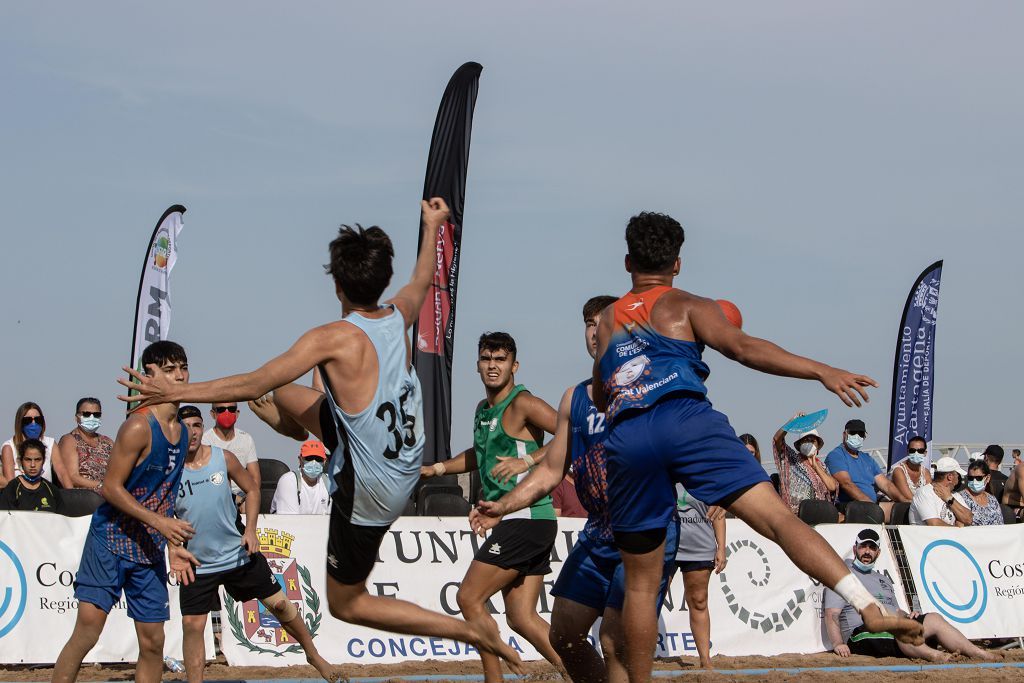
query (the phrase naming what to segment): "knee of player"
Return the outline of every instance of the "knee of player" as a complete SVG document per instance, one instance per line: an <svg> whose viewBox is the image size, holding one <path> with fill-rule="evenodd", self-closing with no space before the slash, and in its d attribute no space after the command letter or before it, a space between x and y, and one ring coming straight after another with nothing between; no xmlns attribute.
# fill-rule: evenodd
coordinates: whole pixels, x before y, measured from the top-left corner
<svg viewBox="0 0 1024 683"><path fill-rule="evenodd" d="M205 628L207 619L206 615L184 615L182 619L182 627L184 632L191 633L201 633Z"/></svg>
<svg viewBox="0 0 1024 683"><path fill-rule="evenodd" d="M607 660L612 660L616 658L621 648L620 642L621 634L612 629L606 629L603 624L599 632L599 640L604 658Z"/></svg>
<svg viewBox="0 0 1024 683"><path fill-rule="evenodd" d="M139 651L162 656L164 647L164 630L161 628L138 633Z"/></svg>
<svg viewBox="0 0 1024 683"><path fill-rule="evenodd" d="M477 595L472 594L461 585L456 594L456 603L464 616L474 616L479 614L484 611L484 604Z"/></svg>
<svg viewBox="0 0 1024 683"><path fill-rule="evenodd" d="M561 654L585 643L586 641L586 633L581 633L577 631L566 628L562 625L556 623L552 623L549 633L549 641L552 647Z"/></svg>
<svg viewBox="0 0 1024 683"><path fill-rule="evenodd" d="M685 599L687 606L690 610L706 611L708 607L708 598L707 591L699 592L694 591L693 593L687 592L685 595Z"/></svg>
<svg viewBox="0 0 1024 683"><path fill-rule="evenodd" d="M262 601L263 603L279 622L283 624L291 621L299 614L294 604L287 598L283 592L279 591L276 594Z"/></svg>
<svg viewBox="0 0 1024 683"><path fill-rule="evenodd" d="M506 622L509 628L515 632L522 634L528 627L530 620L530 615L528 610L508 610L506 613Z"/></svg>

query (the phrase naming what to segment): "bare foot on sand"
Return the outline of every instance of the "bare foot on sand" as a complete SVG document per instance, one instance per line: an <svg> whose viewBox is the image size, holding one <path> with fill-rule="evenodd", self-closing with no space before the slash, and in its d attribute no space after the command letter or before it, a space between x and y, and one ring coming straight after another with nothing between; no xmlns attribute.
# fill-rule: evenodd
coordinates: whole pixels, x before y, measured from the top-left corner
<svg viewBox="0 0 1024 683"><path fill-rule="evenodd" d="M313 655L307 654L306 658L308 663L315 668L322 678L330 683L335 683L348 680L343 674L341 670L328 662L318 654Z"/></svg>
<svg viewBox="0 0 1024 683"><path fill-rule="evenodd" d="M884 614L879 605L872 605L860 612L866 630L872 633L889 632L899 641L911 645L918 646L924 643L923 626L915 620L895 615Z"/></svg>
<svg viewBox="0 0 1024 683"><path fill-rule="evenodd" d="M479 619L467 620L467 624L476 636L472 644L480 650L498 656L505 661L513 673L520 675L525 674L522 662L517 652L502 640L497 625L488 615Z"/></svg>

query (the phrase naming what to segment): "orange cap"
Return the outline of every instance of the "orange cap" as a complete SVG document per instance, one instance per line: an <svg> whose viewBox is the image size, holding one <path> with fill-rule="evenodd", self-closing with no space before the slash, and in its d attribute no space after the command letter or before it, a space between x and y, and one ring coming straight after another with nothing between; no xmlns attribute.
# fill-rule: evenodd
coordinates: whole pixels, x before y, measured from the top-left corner
<svg viewBox="0 0 1024 683"><path fill-rule="evenodd" d="M304 458L311 457L317 457L326 461L326 451L323 443L315 439L311 439L302 444L300 450L300 457Z"/></svg>

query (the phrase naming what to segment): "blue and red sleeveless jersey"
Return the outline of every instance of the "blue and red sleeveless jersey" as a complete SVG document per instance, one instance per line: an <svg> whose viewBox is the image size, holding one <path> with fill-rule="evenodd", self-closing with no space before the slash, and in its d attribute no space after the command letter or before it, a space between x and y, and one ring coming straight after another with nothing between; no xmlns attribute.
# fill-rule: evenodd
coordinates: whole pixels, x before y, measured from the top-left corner
<svg viewBox="0 0 1024 683"><path fill-rule="evenodd" d="M151 434L151 449L145 459L135 467L123 486L143 507L167 517L174 516L174 503L187 451L189 434L182 422L179 442L173 445L168 441L154 416L150 412L147 416ZM106 501L93 513L90 531L111 553L140 564L163 564L166 540L159 532L119 510Z"/></svg>
<svg viewBox="0 0 1024 683"><path fill-rule="evenodd" d="M710 371L702 359L704 344L697 342L668 338L655 331L650 321L650 314L657 300L673 288L666 286L658 286L640 293L628 293L613 304L614 319L612 334L607 348L600 360L600 371L608 401L606 416L610 423L626 410L648 408L668 394L682 392L703 396L707 394L704 382Z"/></svg>
<svg viewBox="0 0 1024 683"><path fill-rule="evenodd" d="M608 507L606 460L603 443L608 431L605 424L605 415L599 412L587 392L592 380L587 380L577 385L572 396L570 415L572 430L570 453L574 474L574 483L577 496L588 513L588 520L583 531L591 538L606 542L613 540Z"/></svg>

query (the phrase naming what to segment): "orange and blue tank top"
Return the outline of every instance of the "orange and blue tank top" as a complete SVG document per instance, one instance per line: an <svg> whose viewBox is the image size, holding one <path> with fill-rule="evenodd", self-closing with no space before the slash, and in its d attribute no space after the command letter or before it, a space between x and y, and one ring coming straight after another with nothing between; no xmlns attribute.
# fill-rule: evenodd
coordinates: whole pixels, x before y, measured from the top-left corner
<svg viewBox="0 0 1024 683"><path fill-rule="evenodd" d="M667 395L678 393L696 394L702 397L707 393L704 383L710 372L709 367L702 361L703 343L674 339L658 334L649 320L654 304L672 287L658 286L640 293L629 292L613 304L614 318L612 334L607 348L600 360L601 377L608 400L606 417L610 424L628 410L649 408Z"/></svg>
<svg viewBox="0 0 1024 683"><path fill-rule="evenodd" d="M144 507L166 517L174 517L174 504L187 452L189 436L184 424L179 422L180 436L177 443L169 443L153 414L147 413L148 422L151 432L151 450L142 462L137 464L125 482L123 488ZM113 554L137 563L163 565L166 540L159 532L119 510L108 502L104 502L93 514L89 532Z"/></svg>

